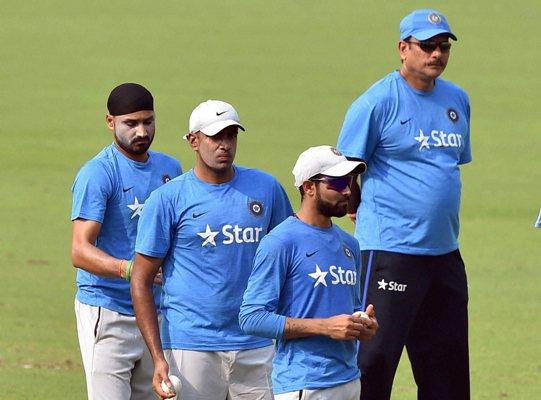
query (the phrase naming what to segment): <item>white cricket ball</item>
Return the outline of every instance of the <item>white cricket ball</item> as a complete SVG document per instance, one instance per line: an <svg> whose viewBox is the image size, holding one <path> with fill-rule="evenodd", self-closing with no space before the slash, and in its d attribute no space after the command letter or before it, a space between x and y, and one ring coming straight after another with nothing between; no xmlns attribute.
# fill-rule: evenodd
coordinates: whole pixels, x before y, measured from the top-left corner
<svg viewBox="0 0 541 400"><path fill-rule="evenodd" d="M172 399L176 399L179 394L182 386L180 378L174 375L169 375L169 381L171 382L172 386L170 389L164 381L161 382L161 387L164 392L168 394L173 394L177 395Z"/></svg>
<svg viewBox="0 0 541 400"><path fill-rule="evenodd" d="M351 315L354 317L369 319L369 315L362 311L358 311L356 312L355 312Z"/></svg>

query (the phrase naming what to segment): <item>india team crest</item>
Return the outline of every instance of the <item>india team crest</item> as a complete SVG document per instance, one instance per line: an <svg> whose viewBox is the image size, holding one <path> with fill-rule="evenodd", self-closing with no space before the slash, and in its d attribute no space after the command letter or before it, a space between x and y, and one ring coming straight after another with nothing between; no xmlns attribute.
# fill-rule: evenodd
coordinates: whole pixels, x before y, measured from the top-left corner
<svg viewBox="0 0 541 400"><path fill-rule="evenodd" d="M251 213L256 216L261 216L263 212L263 206L262 202L255 200L254 201L250 201L248 205L248 208Z"/></svg>
<svg viewBox="0 0 541 400"><path fill-rule="evenodd" d="M459 117L457 111L451 108L450 107L447 111L447 115L452 122L455 123L459 120Z"/></svg>
<svg viewBox="0 0 541 400"><path fill-rule="evenodd" d="M162 182L165 183L169 182L171 179L169 175L165 173L165 174L162 175Z"/></svg>
<svg viewBox="0 0 541 400"><path fill-rule="evenodd" d="M344 252L347 257L351 259L353 258L353 254L351 250L347 247L344 244L343 248Z"/></svg>
<svg viewBox="0 0 541 400"><path fill-rule="evenodd" d="M435 13L432 13L428 15L428 21L433 24L437 25L441 23L441 19L440 15L439 15Z"/></svg>

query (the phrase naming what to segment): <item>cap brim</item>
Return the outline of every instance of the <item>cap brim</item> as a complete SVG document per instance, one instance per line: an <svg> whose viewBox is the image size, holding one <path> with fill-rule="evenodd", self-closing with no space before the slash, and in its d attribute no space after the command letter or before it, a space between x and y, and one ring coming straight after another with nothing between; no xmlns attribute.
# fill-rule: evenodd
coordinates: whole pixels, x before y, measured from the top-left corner
<svg viewBox="0 0 541 400"><path fill-rule="evenodd" d="M234 120L228 119L229 120L218 121L200 130L206 135L209 136L214 136L227 127L232 126L238 126L241 130L245 131L244 127L241 124Z"/></svg>
<svg viewBox="0 0 541 400"><path fill-rule="evenodd" d="M427 30L424 30L420 32L410 35L421 41L423 41L429 39L433 37L441 34L445 34L449 35L449 37L456 41L457 41L457 37L451 32L444 29L431 29Z"/></svg>
<svg viewBox="0 0 541 400"><path fill-rule="evenodd" d="M245 129L241 124L234 120L225 120L221 121L218 121L208 126L201 130L205 135L209 136L213 136L217 134L224 129L229 126L237 126L243 131L245 131ZM184 140L187 140L189 134L185 134L183 137Z"/></svg>
<svg viewBox="0 0 541 400"><path fill-rule="evenodd" d="M353 161L347 160L341 162L326 170L321 172L321 174L329 176L336 177L344 176L352 172L360 174L364 173L366 170L366 164L362 161Z"/></svg>

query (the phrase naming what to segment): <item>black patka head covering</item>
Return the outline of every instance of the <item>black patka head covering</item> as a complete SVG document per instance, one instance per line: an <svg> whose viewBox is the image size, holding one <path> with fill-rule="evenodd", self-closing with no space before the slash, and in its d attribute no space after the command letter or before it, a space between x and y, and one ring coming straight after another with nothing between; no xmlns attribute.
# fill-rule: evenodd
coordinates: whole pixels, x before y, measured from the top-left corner
<svg viewBox="0 0 541 400"><path fill-rule="evenodd" d="M153 98L151 93L143 86L135 83L124 83L114 88L110 94L107 103L109 114L115 116L128 114L139 111L146 110L154 110L153 105Z"/></svg>

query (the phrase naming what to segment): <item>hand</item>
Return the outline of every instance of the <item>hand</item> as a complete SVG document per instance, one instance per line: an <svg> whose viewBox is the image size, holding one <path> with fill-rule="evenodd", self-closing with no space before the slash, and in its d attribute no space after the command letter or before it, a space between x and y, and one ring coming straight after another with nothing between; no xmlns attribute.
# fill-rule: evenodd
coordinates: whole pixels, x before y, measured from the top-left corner
<svg viewBox="0 0 541 400"><path fill-rule="evenodd" d="M153 283L157 285L161 285L163 284L162 275L162 268L160 267L154 278L154 282Z"/></svg>
<svg viewBox="0 0 541 400"><path fill-rule="evenodd" d="M347 213L347 216L355 225L356 221L356 213Z"/></svg>
<svg viewBox="0 0 541 400"><path fill-rule="evenodd" d="M152 384L153 389L160 398L163 399L175 397L176 394L172 393L166 393L162 390L161 383L163 380L169 388L173 387L168 377L169 373L169 366L165 360L161 360L156 362L155 363L154 374Z"/></svg>
<svg viewBox="0 0 541 400"><path fill-rule="evenodd" d="M370 340L376 333L379 327L375 314L375 307L371 304L366 308L365 313L367 314L368 318L363 317L359 319L361 319L362 327L360 331L359 339L364 341L365 340Z"/></svg>
<svg viewBox="0 0 541 400"><path fill-rule="evenodd" d="M325 328L325 335L336 340L352 340L359 339L363 325L360 318L353 317L352 315L343 314L328 318L323 320Z"/></svg>

